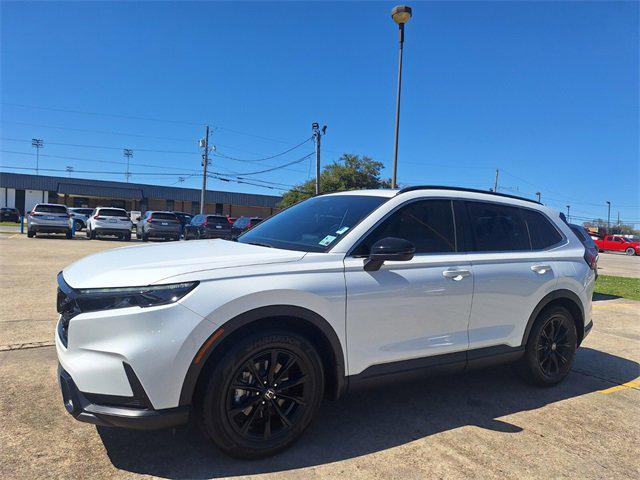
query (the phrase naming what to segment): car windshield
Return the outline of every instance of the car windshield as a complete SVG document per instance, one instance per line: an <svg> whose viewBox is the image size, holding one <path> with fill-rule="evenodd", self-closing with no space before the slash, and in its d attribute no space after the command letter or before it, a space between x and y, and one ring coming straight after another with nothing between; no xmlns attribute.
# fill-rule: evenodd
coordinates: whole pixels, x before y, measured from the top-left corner
<svg viewBox="0 0 640 480"><path fill-rule="evenodd" d="M330 248L345 234L370 213L388 199L380 196L348 195L326 195L312 198L293 206L262 222L239 237L238 242L261 245L278 248L310 252L325 252Z"/></svg>
<svg viewBox="0 0 640 480"><path fill-rule="evenodd" d="M98 214L101 216L110 217L128 217L126 211L118 209L108 209L104 208L99 210Z"/></svg>
<svg viewBox="0 0 640 480"><path fill-rule="evenodd" d="M37 205L34 210L35 211L41 213L59 213L57 214L67 213L67 208L61 205Z"/></svg>

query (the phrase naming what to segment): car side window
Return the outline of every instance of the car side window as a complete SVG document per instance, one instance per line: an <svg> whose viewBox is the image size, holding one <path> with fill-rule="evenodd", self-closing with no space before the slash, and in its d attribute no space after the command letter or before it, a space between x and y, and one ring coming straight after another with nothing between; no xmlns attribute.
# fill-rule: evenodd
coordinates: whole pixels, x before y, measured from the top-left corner
<svg viewBox="0 0 640 480"><path fill-rule="evenodd" d="M522 209L521 211L525 220L526 221L533 250L540 250L545 249L560 242L563 237L545 216L539 212L527 209Z"/></svg>
<svg viewBox="0 0 640 480"><path fill-rule="evenodd" d="M481 202L467 202L470 222L475 244L474 251L531 251L531 246L526 224L518 208L497 204Z"/></svg>
<svg viewBox="0 0 640 480"><path fill-rule="evenodd" d="M395 237L407 240L414 244L417 254L426 253L448 253L456 251L456 244L452 205L450 200L423 200L409 203L394 212L371 232L354 251L354 256L364 256L368 255L372 245L385 237Z"/></svg>

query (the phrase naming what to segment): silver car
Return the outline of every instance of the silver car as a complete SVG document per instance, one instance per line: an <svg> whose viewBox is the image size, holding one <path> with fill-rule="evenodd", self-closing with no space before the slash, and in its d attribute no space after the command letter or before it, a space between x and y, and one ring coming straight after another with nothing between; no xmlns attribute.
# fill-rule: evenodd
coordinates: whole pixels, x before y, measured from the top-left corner
<svg viewBox="0 0 640 480"><path fill-rule="evenodd" d="M72 239L72 232L69 221L70 217L67 207L64 205L58 204L40 203L35 206L32 211L27 214L27 237L32 238L38 233L64 233L68 239Z"/></svg>
<svg viewBox="0 0 640 480"><path fill-rule="evenodd" d="M69 208L70 220L70 225L75 224L74 231L80 231L86 227L88 218L92 214L93 210L92 208Z"/></svg>
<svg viewBox="0 0 640 480"><path fill-rule="evenodd" d="M159 211L146 211L140 218L136 227L136 235L138 239L142 239L145 242L152 238L162 238L172 240L179 240L181 236L181 225L178 218L173 212Z"/></svg>

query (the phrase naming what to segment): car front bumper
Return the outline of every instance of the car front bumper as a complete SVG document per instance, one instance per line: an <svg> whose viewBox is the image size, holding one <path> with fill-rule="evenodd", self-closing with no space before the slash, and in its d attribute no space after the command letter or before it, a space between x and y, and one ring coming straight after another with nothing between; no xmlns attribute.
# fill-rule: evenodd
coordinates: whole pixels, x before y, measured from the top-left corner
<svg viewBox="0 0 640 480"><path fill-rule="evenodd" d="M64 406L68 413L78 420L84 422L102 426L142 429L159 429L177 426L188 422L190 408L186 406L157 410L142 406L137 407L113 405L114 399L106 395L93 395L85 394L79 390L69 373L59 364L58 369L58 380L61 391ZM94 403L101 400L105 404ZM139 400L144 402L144 398Z"/></svg>

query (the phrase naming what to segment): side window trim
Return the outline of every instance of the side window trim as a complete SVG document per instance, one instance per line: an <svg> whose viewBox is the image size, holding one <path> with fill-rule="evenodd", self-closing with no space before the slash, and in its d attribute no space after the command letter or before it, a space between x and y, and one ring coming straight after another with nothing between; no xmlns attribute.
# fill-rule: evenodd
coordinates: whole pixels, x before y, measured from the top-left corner
<svg viewBox="0 0 640 480"><path fill-rule="evenodd" d="M360 255L356 256L352 254L367 238L371 234L385 221L399 210L413 203L432 200L437 201L449 201L451 204L453 218L454 244L456 251L448 252L416 253L413 258L420 257L443 255L455 255L467 252L462 252L458 251L458 246L455 211L452 206L457 199L452 197L437 197L420 197L411 199L398 205L382 217L359 238L349 250L346 254L345 258L349 257L356 258L363 258L365 257Z"/></svg>

